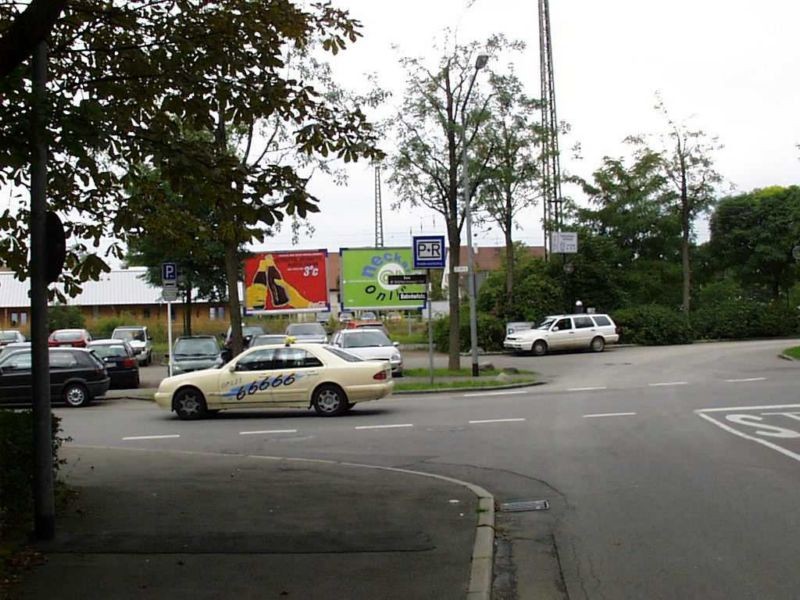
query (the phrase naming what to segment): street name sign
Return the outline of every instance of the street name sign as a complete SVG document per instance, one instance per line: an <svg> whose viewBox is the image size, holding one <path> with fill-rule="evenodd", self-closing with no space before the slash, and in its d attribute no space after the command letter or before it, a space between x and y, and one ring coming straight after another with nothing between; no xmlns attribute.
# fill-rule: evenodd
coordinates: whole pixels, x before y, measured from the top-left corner
<svg viewBox="0 0 800 600"><path fill-rule="evenodd" d="M400 292L398 297L402 300L418 300L423 302L427 302L427 294L424 292L407 292L409 293Z"/></svg>
<svg viewBox="0 0 800 600"><path fill-rule="evenodd" d="M423 273L413 273L409 274L387 275L387 283L391 285L423 284L427 283L427 275Z"/></svg>

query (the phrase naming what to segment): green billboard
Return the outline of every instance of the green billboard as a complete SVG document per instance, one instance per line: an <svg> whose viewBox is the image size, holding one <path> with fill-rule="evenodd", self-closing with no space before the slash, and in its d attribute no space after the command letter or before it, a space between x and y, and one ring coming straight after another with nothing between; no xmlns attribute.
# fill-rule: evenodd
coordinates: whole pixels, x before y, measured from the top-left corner
<svg viewBox="0 0 800 600"><path fill-rule="evenodd" d="M413 269L412 248L400 248L345 248L340 250L341 264L340 292L342 308L346 310L355 309L389 310L418 309L425 305L426 285L420 284L393 285L388 282L389 275L402 275L420 272Z"/></svg>

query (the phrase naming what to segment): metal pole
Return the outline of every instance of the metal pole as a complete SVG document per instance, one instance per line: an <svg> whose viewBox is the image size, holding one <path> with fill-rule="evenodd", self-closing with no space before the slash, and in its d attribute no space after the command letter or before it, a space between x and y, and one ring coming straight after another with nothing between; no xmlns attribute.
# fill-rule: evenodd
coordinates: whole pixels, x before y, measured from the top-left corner
<svg viewBox="0 0 800 600"><path fill-rule="evenodd" d="M434 371L433 348L433 335L432 312L432 303L431 294L432 290L431 273L430 269L427 269L428 291L427 297L428 311L428 339L430 384L434 384Z"/></svg>
<svg viewBox="0 0 800 600"><path fill-rule="evenodd" d="M474 266L472 243L471 210L471 202L469 190L468 167L466 144L466 118L462 111L462 128L463 188L465 199L468 273L468 290L470 321L470 333L472 376L477 378L479 371L477 345L477 332Z"/></svg>
<svg viewBox="0 0 800 600"><path fill-rule="evenodd" d="M173 365L173 359L172 326L172 320L171 301L167 301L167 306L168 330L168 376L172 377Z"/></svg>
<svg viewBox="0 0 800 600"><path fill-rule="evenodd" d="M47 44L43 41L36 46L32 58L31 165L31 200L30 231L31 261L30 265L31 301L32 404L33 416L34 475L33 482L34 506L34 535L41 540L51 540L55 534L54 486L52 445L52 423L48 345L46 262L47 258L46 239L46 193L47 171L46 115Z"/></svg>

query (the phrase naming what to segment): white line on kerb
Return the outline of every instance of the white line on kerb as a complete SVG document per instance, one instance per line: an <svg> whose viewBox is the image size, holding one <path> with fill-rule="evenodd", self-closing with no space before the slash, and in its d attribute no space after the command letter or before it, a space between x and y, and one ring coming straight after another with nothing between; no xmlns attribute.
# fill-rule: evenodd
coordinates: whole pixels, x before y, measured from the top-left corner
<svg viewBox="0 0 800 600"><path fill-rule="evenodd" d="M521 422L527 420L524 418L506 418L504 419L498 419L476 420L470 420L468 424L478 424L490 423L513 422Z"/></svg>
<svg viewBox="0 0 800 600"><path fill-rule="evenodd" d="M463 397L475 397L496 396L507 395L524 394L529 392L526 390L515 390L513 391L497 391L493 392L473 393L468 393L463 395Z"/></svg>
<svg viewBox="0 0 800 600"><path fill-rule="evenodd" d="M648 386L652 387L671 386L682 385L686 385L689 383L686 381L675 381L673 382L665 382L653 383L649 383Z"/></svg>
<svg viewBox="0 0 800 600"><path fill-rule="evenodd" d="M567 391L570 392L580 392L587 391L604 390L608 388L605 386L596 386L594 387L588 387L568 388Z"/></svg>
<svg viewBox="0 0 800 600"><path fill-rule="evenodd" d="M638 413L632 412L622 412L620 413L607 413L591 414L583 415L583 418L595 418L608 417L629 416L633 416Z"/></svg>
<svg viewBox="0 0 800 600"><path fill-rule="evenodd" d="M125 441L142 440L161 439L178 438L181 436L178 434L171 434L167 435L163 435L141 436L135 436L123 437L122 440Z"/></svg>
<svg viewBox="0 0 800 600"><path fill-rule="evenodd" d="M753 378L728 379L724 380L727 382L733 383L746 382L750 382L763 381L767 379L764 377L755 377Z"/></svg>
<svg viewBox="0 0 800 600"><path fill-rule="evenodd" d="M289 433L295 433L298 431L295 429L288 429L284 430L273 430L251 431L244 431L238 433L241 435L251 435L266 434Z"/></svg>
<svg viewBox="0 0 800 600"><path fill-rule="evenodd" d="M355 429L358 430L379 429L402 428L406 428L413 427L413 424L392 424L390 425L384 425L362 426L356 426Z"/></svg>

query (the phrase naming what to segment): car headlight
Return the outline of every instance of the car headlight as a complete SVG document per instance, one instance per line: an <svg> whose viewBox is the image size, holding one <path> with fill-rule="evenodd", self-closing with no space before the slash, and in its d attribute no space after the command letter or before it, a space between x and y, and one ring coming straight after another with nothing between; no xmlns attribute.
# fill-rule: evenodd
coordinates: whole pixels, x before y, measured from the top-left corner
<svg viewBox="0 0 800 600"><path fill-rule="evenodd" d="M400 354L398 353L394 353L396 354L391 355L390 360L392 362L401 362L402 360L402 358Z"/></svg>

